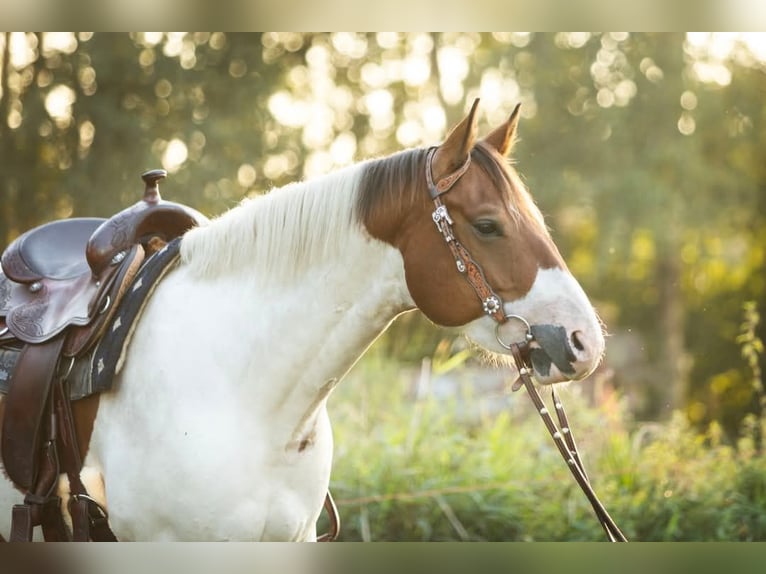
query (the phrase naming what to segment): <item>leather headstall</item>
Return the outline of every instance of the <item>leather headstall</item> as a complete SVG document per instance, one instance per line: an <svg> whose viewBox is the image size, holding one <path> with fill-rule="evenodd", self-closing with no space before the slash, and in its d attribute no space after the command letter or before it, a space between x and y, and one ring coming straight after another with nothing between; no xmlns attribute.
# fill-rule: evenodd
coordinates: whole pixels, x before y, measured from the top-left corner
<svg viewBox="0 0 766 574"><path fill-rule="evenodd" d="M501 297L490 286L480 266L473 258L465 247L457 240L452 227L454 223L441 199L442 195L448 192L468 169L471 161L470 153L464 163L456 170L441 178L434 184L432 172L432 164L437 148L433 147L428 150L426 161L426 179L430 196L434 203L435 209L432 214L432 219L443 237L455 260L457 269L469 283L481 301L484 313L494 319L500 325L507 321Z"/></svg>

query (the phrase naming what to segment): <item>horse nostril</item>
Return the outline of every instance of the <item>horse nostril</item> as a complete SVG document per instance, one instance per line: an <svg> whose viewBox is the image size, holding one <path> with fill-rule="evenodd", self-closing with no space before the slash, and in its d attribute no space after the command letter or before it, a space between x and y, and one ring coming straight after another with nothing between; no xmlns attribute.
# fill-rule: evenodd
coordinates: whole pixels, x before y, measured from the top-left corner
<svg viewBox="0 0 766 574"><path fill-rule="evenodd" d="M571 335L571 342L575 349L581 352L585 351L585 347L582 341L582 333L579 331L574 331Z"/></svg>

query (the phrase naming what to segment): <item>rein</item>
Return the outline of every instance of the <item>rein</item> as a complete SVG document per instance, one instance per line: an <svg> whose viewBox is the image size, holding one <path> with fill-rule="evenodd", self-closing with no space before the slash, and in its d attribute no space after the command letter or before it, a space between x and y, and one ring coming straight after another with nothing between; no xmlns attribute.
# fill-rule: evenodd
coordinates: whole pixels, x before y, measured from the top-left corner
<svg viewBox="0 0 766 574"><path fill-rule="evenodd" d="M626 538L595 494L585 471L563 405L552 385L551 394L559 424L554 422L530 375L532 371L528 353L530 344L535 338L527 320L518 315L506 315L501 297L490 286L481 268L462 244L456 238L452 227L454 223L441 199L442 195L449 191L470 166L471 156L458 168L434 184L432 172L433 159L437 148L433 147L428 150L426 161L426 179L430 196L435 206L432 218L454 258L458 272L469 282L482 304L483 312L496 321L496 337L500 345L512 353L520 378L511 389L516 392L523 384L564 460L567 464L577 483L588 499L609 540L613 542L628 542ZM527 328L524 342L507 344L501 339L499 328L510 319L520 320Z"/></svg>
<svg viewBox="0 0 766 574"><path fill-rule="evenodd" d="M628 541L597 496L586 473L562 403L555 390L551 385L551 396L555 409L559 425L554 422L530 376L531 369L526 353L528 349L528 342L510 344L520 378L559 451L569 468L577 483L588 499L609 540L613 542L624 542ZM527 340L532 341L531 330L527 322L522 319L527 325Z"/></svg>

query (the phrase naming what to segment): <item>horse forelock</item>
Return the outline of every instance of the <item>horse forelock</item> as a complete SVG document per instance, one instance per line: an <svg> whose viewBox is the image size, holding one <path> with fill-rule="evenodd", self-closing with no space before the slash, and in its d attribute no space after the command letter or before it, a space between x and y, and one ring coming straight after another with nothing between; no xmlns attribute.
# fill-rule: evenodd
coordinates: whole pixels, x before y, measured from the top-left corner
<svg viewBox="0 0 766 574"><path fill-rule="evenodd" d="M548 231L541 213L537 207L518 173L512 166L511 161L494 152L486 145L480 142L472 149L472 161L478 165L487 175L498 189L508 198L510 211L517 223L524 221L531 222L535 230L547 235Z"/></svg>
<svg viewBox="0 0 766 574"><path fill-rule="evenodd" d="M244 199L238 206L213 219L208 225L190 230L184 237L181 246L181 261L201 276L214 276L228 271L253 269L258 276L278 280L289 280L312 263L326 259L342 249L350 233L354 232L353 219L353 206L359 171L355 165L308 181L292 183L259 196Z"/></svg>

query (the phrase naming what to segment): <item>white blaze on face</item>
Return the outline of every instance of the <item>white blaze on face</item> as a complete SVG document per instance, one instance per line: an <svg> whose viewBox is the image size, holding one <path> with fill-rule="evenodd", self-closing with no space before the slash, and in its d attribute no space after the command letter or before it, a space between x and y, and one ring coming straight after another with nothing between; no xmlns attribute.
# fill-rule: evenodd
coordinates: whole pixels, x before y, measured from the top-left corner
<svg viewBox="0 0 766 574"><path fill-rule="evenodd" d="M552 364L549 373L536 372L536 379L543 384L583 378L595 369L603 355L605 344L601 324L590 302L579 284L569 272L556 268L539 270L532 287L525 297L512 301L505 301L504 308L506 315L516 315L522 317L531 325L548 325L563 328L567 338L567 343L575 359L571 364L574 373L565 374ZM495 323L490 317L482 317L466 326L465 332L468 337L487 350L502 354L509 354L508 350L502 347L497 340ZM525 341L526 326L523 322L511 319L498 330L505 344Z"/></svg>

